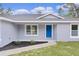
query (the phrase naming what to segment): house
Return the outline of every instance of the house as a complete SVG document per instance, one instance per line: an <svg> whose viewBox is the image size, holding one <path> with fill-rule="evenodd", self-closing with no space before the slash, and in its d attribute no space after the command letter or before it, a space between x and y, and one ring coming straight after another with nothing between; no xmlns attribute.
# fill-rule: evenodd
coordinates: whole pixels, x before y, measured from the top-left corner
<svg viewBox="0 0 79 59"><path fill-rule="evenodd" d="M0 47L2 47L14 41L32 41L30 40L39 41L49 41L47 42L52 41L79 41L79 18L63 17L57 15L51 14L29 14L25 15L0 15Z"/></svg>

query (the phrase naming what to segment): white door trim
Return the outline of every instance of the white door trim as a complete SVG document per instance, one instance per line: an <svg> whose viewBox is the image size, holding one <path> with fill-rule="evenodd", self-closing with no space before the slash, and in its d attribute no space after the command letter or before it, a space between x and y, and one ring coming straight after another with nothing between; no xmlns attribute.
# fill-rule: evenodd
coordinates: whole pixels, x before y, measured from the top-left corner
<svg viewBox="0 0 79 59"><path fill-rule="evenodd" d="M53 39L53 24L45 24L45 33L44 36L45 34L45 39ZM52 25L52 37L51 38L47 38L46 35L46 25Z"/></svg>

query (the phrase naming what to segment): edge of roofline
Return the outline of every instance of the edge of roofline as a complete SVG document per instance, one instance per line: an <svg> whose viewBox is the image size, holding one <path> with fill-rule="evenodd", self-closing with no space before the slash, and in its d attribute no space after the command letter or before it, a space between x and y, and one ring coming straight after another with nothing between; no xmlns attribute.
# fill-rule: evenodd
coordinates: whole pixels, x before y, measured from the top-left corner
<svg viewBox="0 0 79 59"><path fill-rule="evenodd" d="M3 20L11 22L15 22L15 21L4 17L0 17L0 20Z"/></svg>
<svg viewBox="0 0 79 59"><path fill-rule="evenodd" d="M61 17L61 16L49 13L47 14L45 14L36 18L36 19L40 19L49 15L51 15L61 19L64 19L64 17Z"/></svg>
<svg viewBox="0 0 79 59"><path fill-rule="evenodd" d="M31 23L29 22L36 23L47 23L45 22L52 23L71 23L69 22L75 23L79 23L79 21L15 21L15 23L22 23L20 22L24 23L28 22Z"/></svg>
<svg viewBox="0 0 79 59"><path fill-rule="evenodd" d="M71 22L75 23L79 23L79 21L39 21L41 20L35 21L18 21L9 19L4 17L0 17L0 20L3 20L16 23L22 23L20 22L24 23L27 22L31 23L29 22L38 23L43 23L47 22L52 23L67 23Z"/></svg>

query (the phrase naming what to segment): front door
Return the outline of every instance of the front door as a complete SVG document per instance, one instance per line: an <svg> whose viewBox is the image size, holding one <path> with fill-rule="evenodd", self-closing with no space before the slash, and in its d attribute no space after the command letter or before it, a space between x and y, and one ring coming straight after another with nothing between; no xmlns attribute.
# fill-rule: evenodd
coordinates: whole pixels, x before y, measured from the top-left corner
<svg viewBox="0 0 79 59"><path fill-rule="evenodd" d="M46 38L52 38L52 25L46 25Z"/></svg>

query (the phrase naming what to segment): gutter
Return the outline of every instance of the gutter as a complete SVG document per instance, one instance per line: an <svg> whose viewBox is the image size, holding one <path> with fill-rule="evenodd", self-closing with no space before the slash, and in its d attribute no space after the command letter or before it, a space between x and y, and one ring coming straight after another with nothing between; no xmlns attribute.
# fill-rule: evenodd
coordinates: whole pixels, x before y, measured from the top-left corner
<svg viewBox="0 0 79 59"><path fill-rule="evenodd" d="M47 23L45 22L50 23L71 23L69 22L74 23L79 23L79 21L19 21L8 19L9 18L0 17L0 20L3 20L15 23L24 23L28 22L29 23Z"/></svg>

